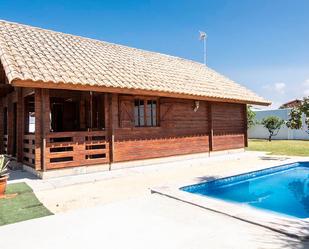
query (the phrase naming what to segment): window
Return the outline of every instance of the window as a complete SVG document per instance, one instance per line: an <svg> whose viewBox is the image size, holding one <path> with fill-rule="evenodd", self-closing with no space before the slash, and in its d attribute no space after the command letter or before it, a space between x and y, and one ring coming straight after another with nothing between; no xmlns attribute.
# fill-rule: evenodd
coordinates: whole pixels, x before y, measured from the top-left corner
<svg viewBox="0 0 309 249"><path fill-rule="evenodd" d="M134 104L134 123L135 127L141 127L148 126L150 127L157 126L157 100L149 99L135 99Z"/></svg>
<svg viewBox="0 0 309 249"><path fill-rule="evenodd" d="M93 93L91 98L88 99L85 104L86 128L89 129L96 130L100 130L104 129L105 125L104 122L104 95L102 94L97 93ZM88 111L88 110L92 110L93 111Z"/></svg>
<svg viewBox="0 0 309 249"><path fill-rule="evenodd" d="M51 107L51 127L53 132L75 131L96 130L103 130L105 126L104 99L105 94L97 93L70 91L61 91L61 97L58 91L51 91L50 105Z"/></svg>
<svg viewBox="0 0 309 249"><path fill-rule="evenodd" d="M51 125L52 131L56 132L73 131L77 131L79 130L80 122L80 115L79 104L78 100L75 99L70 96L68 97L51 97L50 99L51 113Z"/></svg>
<svg viewBox="0 0 309 249"><path fill-rule="evenodd" d="M136 127L145 126L144 108L144 100L137 99L135 100L134 111L134 122Z"/></svg>
<svg viewBox="0 0 309 249"><path fill-rule="evenodd" d="M157 113L156 111L157 105L157 101L155 100L147 100L147 106L146 110L147 110L146 116L147 126L156 126L157 124L157 116L156 118Z"/></svg>
<svg viewBox="0 0 309 249"><path fill-rule="evenodd" d="M25 97L25 134L34 133L35 131L35 105L34 96L32 95Z"/></svg>

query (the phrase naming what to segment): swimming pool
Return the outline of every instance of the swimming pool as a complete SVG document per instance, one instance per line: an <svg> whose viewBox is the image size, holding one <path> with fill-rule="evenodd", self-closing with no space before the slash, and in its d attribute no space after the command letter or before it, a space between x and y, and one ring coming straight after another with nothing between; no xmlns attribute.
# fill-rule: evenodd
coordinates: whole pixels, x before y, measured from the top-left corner
<svg viewBox="0 0 309 249"><path fill-rule="evenodd" d="M249 173L229 177L182 187L180 189L187 192L207 197L209 197L235 203L239 203L257 208L266 210L288 216L304 219L309 218L309 162L297 162L295 163L289 164Z"/></svg>

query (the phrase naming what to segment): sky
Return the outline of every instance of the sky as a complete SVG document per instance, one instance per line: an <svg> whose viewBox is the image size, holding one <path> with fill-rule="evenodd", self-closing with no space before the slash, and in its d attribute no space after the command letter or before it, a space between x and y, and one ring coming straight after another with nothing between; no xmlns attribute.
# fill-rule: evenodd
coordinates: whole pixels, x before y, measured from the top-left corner
<svg viewBox="0 0 309 249"><path fill-rule="evenodd" d="M74 0L0 0L0 19L12 21L63 32L92 38L172 55L196 61L203 62L203 45L199 38L199 30L205 31L208 37L207 42L207 56L208 66L249 88L265 98L274 102L270 108L275 108L287 101L309 95L309 0L164 0L90 0L86 1Z"/></svg>

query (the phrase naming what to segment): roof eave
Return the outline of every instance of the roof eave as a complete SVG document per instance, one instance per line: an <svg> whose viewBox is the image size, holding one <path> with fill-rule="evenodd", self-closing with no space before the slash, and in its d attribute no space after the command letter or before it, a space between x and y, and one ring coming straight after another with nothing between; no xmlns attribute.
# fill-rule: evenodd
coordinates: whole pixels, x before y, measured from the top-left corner
<svg viewBox="0 0 309 249"><path fill-rule="evenodd" d="M213 97L188 94L168 92L149 90L130 88L109 87L103 86L78 84L70 83L60 83L39 81L25 80L17 79L11 80L11 85L15 87L43 88L54 89L72 90L87 91L92 91L112 93L116 93L138 95L156 96L163 97L167 97L189 99L202 100L207 101L222 102L235 103L257 105L268 106L272 103L268 101L250 100L246 100L226 98Z"/></svg>

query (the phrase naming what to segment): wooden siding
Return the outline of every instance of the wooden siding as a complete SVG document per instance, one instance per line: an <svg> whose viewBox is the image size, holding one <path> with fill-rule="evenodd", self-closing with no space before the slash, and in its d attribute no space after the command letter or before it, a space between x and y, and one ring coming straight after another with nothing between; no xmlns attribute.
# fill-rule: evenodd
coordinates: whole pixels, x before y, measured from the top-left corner
<svg viewBox="0 0 309 249"><path fill-rule="evenodd" d="M194 100L189 100L166 98L160 98L159 103L159 111L160 115L158 127L140 127L124 128L118 127L115 131L115 153L114 157L115 162L162 157L195 153L209 152L208 125L208 103L200 101L198 111L194 112ZM122 98L119 98L120 106ZM118 123L123 124L121 120ZM120 119L123 116L119 115Z"/></svg>
<svg viewBox="0 0 309 249"><path fill-rule="evenodd" d="M35 135L33 134L25 134L23 137L23 149L22 158L22 162L27 165L33 167L35 166Z"/></svg>
<svg viewBox="0 0 309 249"><path fill-rule="evenodd" d="M240 148L244 147L246 143L246 105L242 104L199 101L162 97L157 99L158 127L134 127L134 99L140 96L113 94L105 94L104 103L104 114L105 131L60 132L60 133L50 132L50 94L55 95L55 91L51 92L47 89L27 89L23 88L13 92L3 97L0 106L1 111L0 118L3 123L3 108L8 107L8 136L2 136L4 141L0 140L2 149L7 149L8 153L12 153L13 143L13 103L17 102L17 109L19 114L17 118L18 138L17 155L18 159L38 170L44 170L85 165L98 164L172 156ZM36 130L35 134L25 134L24 125L24 98L33 92L35 99L35 124ZM58 143L56 138L63 138L70 137L70 141ZM98 140L93 140L88 137L102 137ZM92 145L101 145L94 150ZM199 108L194 112L194 107L198 104ZM3 129L0 124L0 134Z"/></svg>
<svg viewBox="0 0 309 249"><path fill-rule="evenodd" d="M115 161L122 161L142 159L153 158L164 156L182 155L186 154L208 152L211 148L215 151L240 148L243 148L245 144L245 117L243 109L245 105L224 103L213 103L200 101L198 111L194 112L194 101L190 100L167 98L161 98L159 106L160 114L160 127L138 127L124 128L118 127L115 132ZM118 123L123 125L122 119ZM122 98L119 99L120 106ZM124 116L118 115L121 119ZM126 106L128 104L126 97ZM130 124L132 127L132 120Z"/></svg>
<svg viewBox="0 0 309 249"><path fill-rule="evenodd" d="M226 103L213 103L212 106L213 134L214 132L213 143L213 150L215 151L231 149L238 148L243 148L245 144L245 118L243 109L244 109L243 105Z"/></svg>
<svg viewBox="0 0 309 249"><path fill-rule="evenodd" d="M106 139L106 131L92 131L90 132L53 132L46 134L46 150L45 161L46 169L52 169L88 165L109 163L109 145Z"/></svg>
<svg viewBox="0 0 309 249"><path fill-rule="evenodd" d="M124 140L115 142L115 162L134 160L138 160L143 159L164 157L178 155L182 155L194 153L208 152L208 136L206 135L195 136L179 137L170 137L154 139Z"/></svg>

